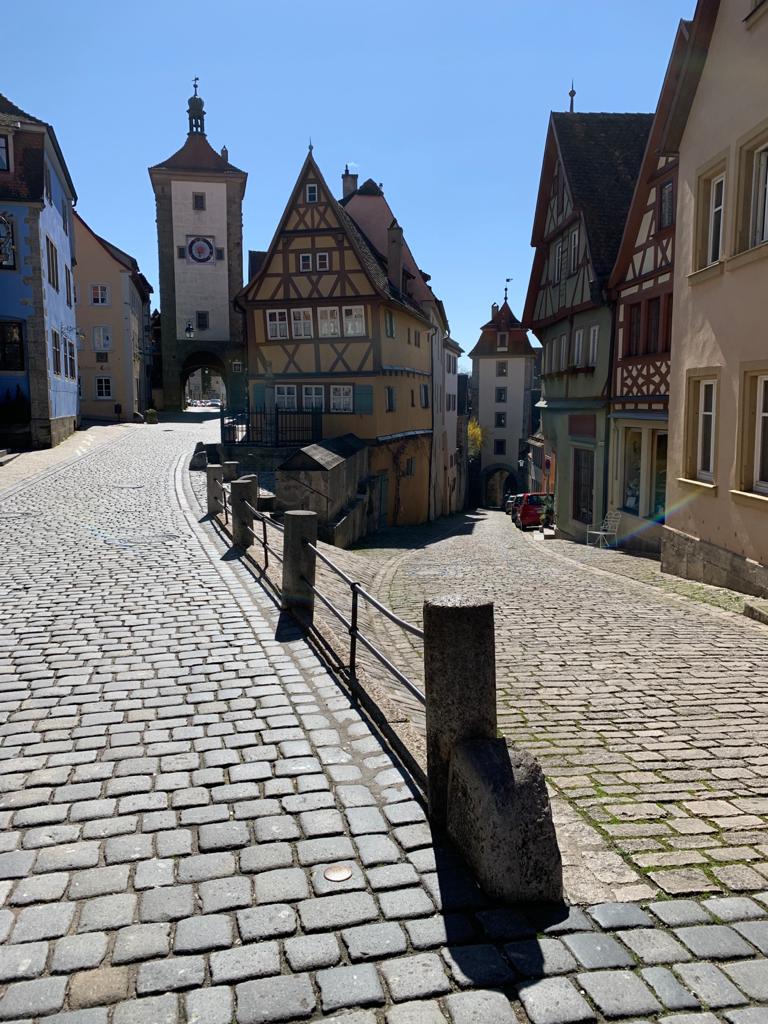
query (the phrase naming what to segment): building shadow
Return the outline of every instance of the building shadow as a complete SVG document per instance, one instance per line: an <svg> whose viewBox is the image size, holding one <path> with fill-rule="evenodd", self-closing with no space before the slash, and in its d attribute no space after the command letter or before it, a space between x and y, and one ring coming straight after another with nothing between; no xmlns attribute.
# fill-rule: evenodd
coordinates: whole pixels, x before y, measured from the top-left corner
<svg viewBox="0 0 768 1024"><path fill-rule="evenodd" d="M471 535L477 523L486 518L487 513L482 511L469 511L442 517L431 522L413 526L390 527L367 536L350 546L350 550L363 550L381 549L386 550L423 549L440 542L450 537Z"/></svg>

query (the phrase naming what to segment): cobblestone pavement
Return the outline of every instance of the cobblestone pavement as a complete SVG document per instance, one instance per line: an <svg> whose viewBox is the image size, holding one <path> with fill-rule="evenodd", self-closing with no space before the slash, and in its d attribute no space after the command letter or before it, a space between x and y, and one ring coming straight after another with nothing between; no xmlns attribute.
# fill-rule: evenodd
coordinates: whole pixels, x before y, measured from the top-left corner
<svg viewBox="0 0 768 1024"><path fill-rule="evenodd" d="M167 425L128 432L120 441L17 489L2 503L0 643L0 1021L57 1024L264 1024L314 1019L352 1024L548 1024L611 1019L699 1024L755 1024L768 1014L768 893L574 908L496 907L487 901L452 852L432 836L408 782L314 654L201 518L183 466L202 428ZM329 864L346 864L350 877L335 882L324 877Z"/></svg>
<svg viewBox="0 0 768 1024"><path fill-rule="evenodd" d="M768 873L768 628L756 622L614 572L610 560L627 558L611 552L595 552L590 566L581 548L569 545L580 561L563 557L559 542L537 542L516 530L502 513L482 512L455 519L452 535L445 524L414 530L396 542L390 533L361 555L380 564L374 588L399 614L418 622L425 597L466 588L495 600L500 720L506 734L539 756L552 786L613 848L595 872L608 883L644 878L646 885L669 895L763 891ZM397 637L400 662L419 674L421 651L405 633Z"/></svg>
<svg viewBox="0 0 768 1024"><path fill-rule="evenodd" d="M131 430L141 429L135 424L106 424L86 426L77 431L54 448L22 452L8 464L0 468L0 495L30 478L46 472L52 472L76 458L83 457L102 445L114 442Z"/></svg>

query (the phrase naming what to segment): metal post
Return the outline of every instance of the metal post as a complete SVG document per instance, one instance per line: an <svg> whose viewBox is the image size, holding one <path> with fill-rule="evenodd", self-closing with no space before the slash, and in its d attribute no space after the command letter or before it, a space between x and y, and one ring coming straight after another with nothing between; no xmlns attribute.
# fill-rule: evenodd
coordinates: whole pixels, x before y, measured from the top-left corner
<svg viewBox="0 0 768 1024"><path fill-rule="evenodd" d="M207 511L209 516L216 516L222 507L220 486L223 480L223 469L221 465L209 465L206 468L206 485Z"/></svg>
<svg viewBox="0 0 768 1024"><path fill-rule="evenodd" d="M357 646L358 616L358 604L359 600L358 589L359 584L353 582L352 587L352 597L350 623L349 675L353 699L357 699L356 650Z"/></svg>
<svg viewBox="0 0 768 1024"><path fill-rule="evenodd" d="M497 725L493 604L448 596L424 603L424 671L425 687L429 816L434 826L443 827L446 821L449 769L451 754L457 744L469 739L495 739Z"/></svg>
<svg viewBox="0 0 768 1024"><path fill-rule="evenodd" d="M225 461L223 464L223 478L225 482L231 482L238 477L239 463L236 461Z"/></svg>
<svg viewBox="0 0 768 1024"><path fill-rule="evenodd" d="M250 476L245 476L231 482L232 539L234 545L247 549L252 543L253 515L248 506L256 507L258 488L258 481L256 477Z"/></svg>
<svg viewBox="0 0 768 1024"><path fill-rule="evenodd" d="M267 538L267 528L266 519L262 517L262 543L264 558L264 570L268 569L269 565L269 552L267 546L268 543Z"/></svg>
<svg viewBox="0 0 768 1024"><path fill-rule="evenodd" d="M284 520L283 547L282 608L292 612L303 620L312 621L314 609L314 594L312 590L315 580L315 566L316 560L314 552L307 544L317 544L318 514L307 510L293 510L285 513Z"/></svg>

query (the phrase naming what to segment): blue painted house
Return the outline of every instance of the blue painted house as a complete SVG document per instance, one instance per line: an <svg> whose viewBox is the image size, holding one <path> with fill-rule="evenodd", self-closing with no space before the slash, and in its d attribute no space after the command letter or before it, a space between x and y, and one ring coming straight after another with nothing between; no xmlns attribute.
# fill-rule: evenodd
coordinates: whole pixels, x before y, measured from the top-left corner
<svg viewBox="0 0 768 1024"><path fill-rule="evenodd" d="M0 93L0 441L4 446L41 448L56 445L76 429L78 414L77 340L73 275L74 233L71 216L76 194L53 127L21 110Z"/></svg>

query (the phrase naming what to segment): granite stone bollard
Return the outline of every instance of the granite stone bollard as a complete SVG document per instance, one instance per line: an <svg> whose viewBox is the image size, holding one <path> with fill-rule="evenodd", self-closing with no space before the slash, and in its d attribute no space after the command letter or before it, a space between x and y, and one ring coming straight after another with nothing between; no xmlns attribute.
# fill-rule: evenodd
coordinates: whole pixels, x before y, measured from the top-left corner
<svg viewBox="0 0 768 1024"><path fill-rule="evenodd" d="M231 486L232 538L234 544L244 549L250 547L253 541L252 533L254 518L249 505L253 508L257 508L258 495L259 491L258 477L254 475L247 475L232 481Z"/></svg>
<svg viewBox="0 0 768 1024"><path fill-rule="evenodd" d="M448 833L475 872L482 887L490 895L510 902L543 901L560 902L563 896L562 862L553 822L545 780L540 765L529 752L509 746L504 739L466 740L455 747L451 760L448 793Z"/></svg>
<svg viewBox="0 0 768 1024"><path fill-rule="evenodd" d="M306 510L290 510L284 514L282 592L282 608L293 613L304 621L312 621L314 609L314 594L312 588L315 581L315 568L316 560L314 552L307 546L307 542L313 545L317 544L318 518L317 513Z"/></svg>
<svg viewBox="0 0 768 1024"><path fill-rule="evenodd" d="M223 469L221 465L209 465L206 468L206 489L207 511L209 516L214 516L218 515L222 507L222 498L221 485L223 481Z"/></svg>
<svg viewBox="0 0 768 1024"><path fill-rule="evenodd" d="M237 478L239 470L239 463L236 461L226 461L222 463L223 469L223 478L225 482L230 482Z"/></svg>
<svg viewBox="0 0 768 1024"><path fill-rule="evenodd" d="M451 755L456 744L467 739L492 739L496 737L497 716L496 711L495 656L493 603L477 602L452 596L425 602L423 611L428 785L429 814L433 824L442 828L446 823L449 768Z"/></svg>
<svg viewBox="0 0 768 1024"><path fill-rule="evenodd" d="M207 466L208 460L205 443L201 442L198 442L195 447L194 453L191 457L189 467L189 471L204 470Z"/></svg>
<svg viewBox="0 0 768 1024"><path fill-rule="evenodd" d="M562 899L562 864L543 772L535 758L497 738L494 624L492 603L467 600L452 595L424 603L424 663L429 817L433 826L447 831L487 892L510 902Z"/></svg>

